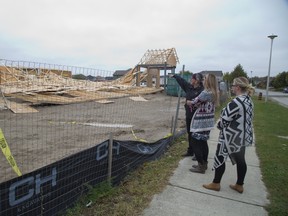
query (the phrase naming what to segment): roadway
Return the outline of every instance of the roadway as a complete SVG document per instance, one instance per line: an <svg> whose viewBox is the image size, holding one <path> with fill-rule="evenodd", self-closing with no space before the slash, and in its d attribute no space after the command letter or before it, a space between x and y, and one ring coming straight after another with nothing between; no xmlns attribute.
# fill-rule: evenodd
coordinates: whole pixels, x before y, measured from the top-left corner
<svg viewBox="0 0 288 216"><path fill-rule="evenodd" d="M269 99L271 100L279 103L279 104L288 108L288 93L278 92L272 91L268 91L268 101ZM258 95L259 95L260 91L262 93L262 97L264 101L266 97L266 90L262 89L255 89L255 94Z"/></svg>

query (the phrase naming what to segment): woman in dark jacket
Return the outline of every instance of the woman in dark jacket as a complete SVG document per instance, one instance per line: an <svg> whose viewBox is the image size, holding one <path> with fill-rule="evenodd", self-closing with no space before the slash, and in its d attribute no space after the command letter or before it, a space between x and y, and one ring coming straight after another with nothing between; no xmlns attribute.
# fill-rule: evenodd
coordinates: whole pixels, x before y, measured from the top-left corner
<svg viewBox="0 0 288 216"><path fill-rule="evenodd" d="M202 81L203 77L201 73L195 73L197 74L193 74L190 82L187 82L185 79L180 76L176 74L172 75L172 77L176 79L177 82L185 93L186 93L186 103L188 99L190 101L198 96L204 89ZM192 142L191 137L190 126L192 117L193 117L195 110L191 110L191 108L185 103L184 108L185 106L186 116L186 125L188 136L188 143L189 145L187 151L183 156L193 156L194 154Z"/></svg>

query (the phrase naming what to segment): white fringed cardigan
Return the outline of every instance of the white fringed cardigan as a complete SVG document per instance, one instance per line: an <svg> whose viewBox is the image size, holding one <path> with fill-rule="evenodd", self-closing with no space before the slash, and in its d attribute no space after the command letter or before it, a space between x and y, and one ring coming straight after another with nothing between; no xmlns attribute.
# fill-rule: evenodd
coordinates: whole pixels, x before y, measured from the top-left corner
<svg viewBox="0 0 288 216"><path fill-rule="evenodd" d="M218 154L219 155L215 155L213 168L215 169L224 163L228 157L233 153L239 152L242 147L252 145L253 141L253 117L254 107L252 99L247 95L240 95L235 98L222 110L219 122L218 121L217 127L220 131L218 142L218 145L220 145L220 150Z"/></svg>

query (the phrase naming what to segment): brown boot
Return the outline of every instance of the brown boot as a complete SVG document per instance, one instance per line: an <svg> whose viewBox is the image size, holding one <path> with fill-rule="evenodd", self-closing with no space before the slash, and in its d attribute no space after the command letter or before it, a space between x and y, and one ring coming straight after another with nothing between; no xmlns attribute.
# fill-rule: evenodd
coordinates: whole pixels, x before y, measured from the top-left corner
<svg viewBox="0 0 288 216"><path fill-rule="evenodd" d="M209 184L204 184L203 187L207 189L216 191L220 191L220 183L211 183Z"/></svg>
<svg viewBox="0 0 288 216"><path fill-rule="evenodd" d="M244 190L243 185L240 185L236 184L234 185L229 185L231 189L232 189L240 193L243 193Z"/></svg>
<svg viewBox="0 0 288 216"><path fill-rule="evenodd" d="M208 168L208 162L204 162L204 164L203 164L206 171ZM196 164L192 165L193 168L197 168L198 166L198 164Z"/></svg>
<svg viewBox="0 0 288 216"><path fill-rule="evenodd" d="M198 163L197 167L193 167L193 165L191 169L189 169L191 172L205 174L205 167L204 163L203 165L199 163Z"/></svg>

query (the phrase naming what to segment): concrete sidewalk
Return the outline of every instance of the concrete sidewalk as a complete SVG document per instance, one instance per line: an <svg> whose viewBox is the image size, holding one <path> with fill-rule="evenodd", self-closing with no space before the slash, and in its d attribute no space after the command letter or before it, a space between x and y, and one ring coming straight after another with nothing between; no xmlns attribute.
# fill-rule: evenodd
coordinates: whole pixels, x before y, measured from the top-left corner
<svg viewBox="0 0 288 216"><path fill-rule="evenodd" d="M243 195L229 188L229 184L235 184L237 175L236 172L236 165L233 167L230 161L226 161L226 170L221 182L221 189L219 192L208 190L202 187L203 184L212 182L214 175L214 171L212 171L213 158L216 151L216 149L219 131L216 127L211 132L211 136L208 142L209 148L209 152L208 169L205 174L199 174L190 172L189 170L193 164L197 163L191 160L191 156L181 160L178 167L171 178L165 190L160 194L155 195L148 208L144 210L143 215L146 216L170 216L213 215L230 216L255 215L260 216L268 214L264 208L269 202L267 196L268 194L264 185L259 165L259 161L254 146L246 148L247 175L246 175Z"/></svg>

